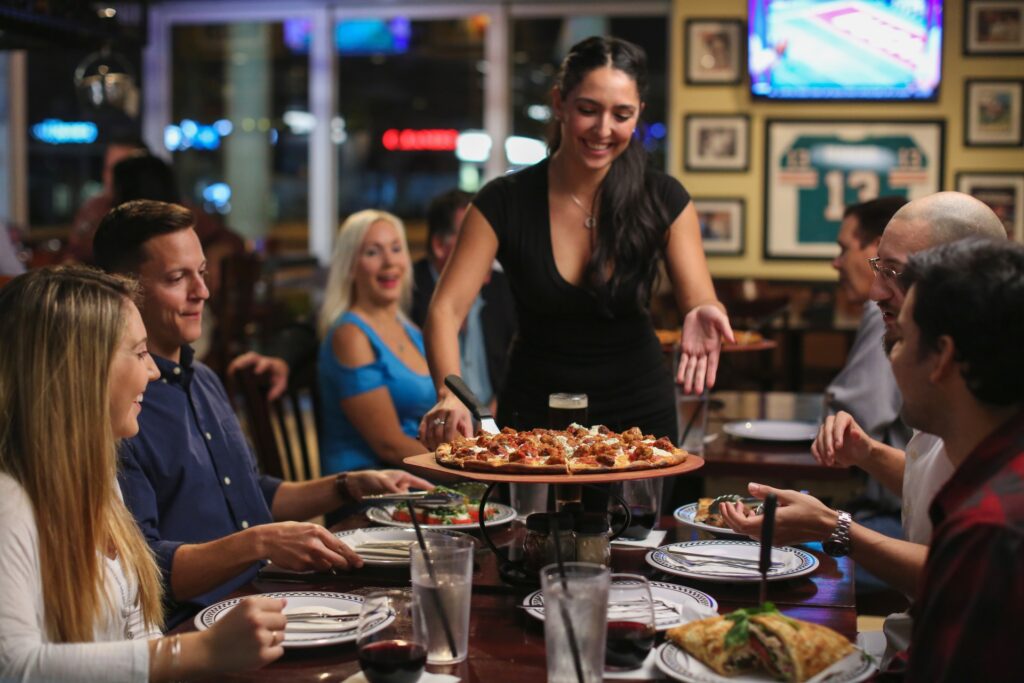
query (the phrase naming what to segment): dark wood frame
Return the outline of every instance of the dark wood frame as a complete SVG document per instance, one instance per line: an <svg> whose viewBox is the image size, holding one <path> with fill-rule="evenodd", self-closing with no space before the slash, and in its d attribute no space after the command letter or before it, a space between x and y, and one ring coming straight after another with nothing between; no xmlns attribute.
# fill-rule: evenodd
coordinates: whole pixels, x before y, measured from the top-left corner
<svg viewBox="0 0 1024 683"><path fill-rule="evenodd" d="M686 85L735 85L741 83L747 68L746 59L747 36L745 31L746 22L738 18L721 18L702 17L686 19L684 23L683 40L684 76ZM715 75L702 77L698 73L699 65L693 62L691 50L691 32L700 28L702 25L720 25L724 30L735 31L735 44L730 53L734 60L735 66L735 73L726 77Z"/></svg>
<svg viewBox="0 0 1024 683"><path fill-rule="evenodd" d="M695 113L686 115L684 119L683 152L684 166L687 171L700 172L710 172L739 173L748 171L750 164L750 115L733 113ZM743 138L735 157L738 161L736 166L724 166L708 165L695 157L696 151L692 151L689 144L691 127L698 125L702 122L713 123L717 120L724 123L730 122L736 125Z"/></svg>
<svg viewBox="0 0 1024 683"><path fill-rule="evenodd" d="M772 126L778 124L826 125L837 128L844 126L866 126L883 125L922 126L935 127L938 147L937 152L939 158L935 173L936 183L932 191L937 192L944 187L945 169L946 123L944 119L867 119L863 120L845 119L811 119L767 118L764 127L764 166L763 195L764 199L763 214L762 253L764 260L817 261L821 262L831 260L832 256L822 255L799 255L770 253L771 206L773 189L772 148Z"/></svg>
<svg viewBox="0 0 1024 683"><path fill-rule="evenodd" d="M719 202L735 204L738 209L738 223L736 227L738 232L738 244L735 248L730 245L725 248L709 249L709 244L713 246L716 242L703 241L704 250L707 255L720 256L740 256L744 254L746 249L746 203L745 198L739 197L693 197L695 209L700 213L699 204L707 202Z"/></svg>
<svg viewBox="0 0 1024 683"><path fill-rule="evenodd" d="M1013 234L1012 238L1018 241L1024 241L1024 171L1016 172L1004 171L969 170L971 171L957 171L955 178L955 190L974 195L966 185L970 181L971 177L1004 178L1020 184L1022 188L1020 194L1016 197L1015 216L1017 225L1013 225Z"/></svg>
<svg viewBox="0 0 1024 683"><path fill-rule="evenodd" d="M1008 78L970 78L965 80L964 86L963 135L963 143L965 147L1017 147L1024 146L1024 80ZM1005 84L1009 86L1016 86L1017 94L1017 136L1015 140L1009 141L984 141L972 140L971 119L971 111L977 104L973 102L972 87L982 85L998 85Z"/></svg>
<svg viewBox="0 0 1024 683"><path fill-rule="evenodd" d="M1008 57L1024 55L1024 41L1020 48L1010 48L1005 50L997 49L979 49L971 47L972 39L971 33L972 25L972 12L977 11L980 4L992 5L997 4L1020 9L1022 22L1024 22L1024 0L965 0L964 8L962 40L962 54L971 56Z"/></svg>

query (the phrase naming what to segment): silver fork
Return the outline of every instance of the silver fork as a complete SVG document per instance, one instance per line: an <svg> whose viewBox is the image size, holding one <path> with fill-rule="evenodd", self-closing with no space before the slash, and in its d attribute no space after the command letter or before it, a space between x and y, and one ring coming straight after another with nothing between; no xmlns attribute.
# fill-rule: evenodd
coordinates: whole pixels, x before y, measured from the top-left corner
<svg viewBox="0 0 1024 683"><path fill-rule="evenodd" d="M320 612L298 612L294 613L286 614L287 621L292 622L297 622L321 620L337 621L339 622L351 620L355 620L359 618L359 614L335 614Z"/></svg>
<svg viewBox="0 0 1024 683"><path fill-rule="evenodd" d="M682 566L690 568L703 568L709 566L715 566L746 570L752 572L757 572L758 568L757 564L751 564L729 560L710 559L708 560L693 560L684 556L676 555L672 553L665 553L675 562Z"/></svg>
<svg viewBox="0 0 1024 683"><path fill-rule="evenodd" d="M755 568L759 567L760 560L753 558L718 556L707 555L699 553L689 553L684 551L670 550L665 550L666 554L678 559L683 559L693 564L716 563L714 564L726 563L745 566L750 566ZM784 566L784 562L772 561L770 567L780 567Z"/></svg>

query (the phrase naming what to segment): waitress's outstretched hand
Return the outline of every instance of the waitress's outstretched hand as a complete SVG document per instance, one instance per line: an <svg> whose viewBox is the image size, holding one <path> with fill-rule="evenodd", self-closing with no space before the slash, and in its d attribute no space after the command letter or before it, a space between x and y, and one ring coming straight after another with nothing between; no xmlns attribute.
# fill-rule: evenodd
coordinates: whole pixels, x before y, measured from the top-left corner
<svg viewBox="0 0 1024 683"><path fill-rule="evenodd" d="M433 450L441 443L449 442L458 434L468 437L473 435L473 418L468 408L453 394L447 393L441 397L437 404L428 411L421 421L419 428L419 439L428 449Z"/></svg>
<svg viewBox="0 0 1024 683"><path fill-rule="evenodd" d="M718 305L705 304L692 308L685 317L681 338L681 354L676 382L682 385L685 393L701 393L706 388L711 388L715 383L722 341L734 342L735 338L726 313Z"/></svg>

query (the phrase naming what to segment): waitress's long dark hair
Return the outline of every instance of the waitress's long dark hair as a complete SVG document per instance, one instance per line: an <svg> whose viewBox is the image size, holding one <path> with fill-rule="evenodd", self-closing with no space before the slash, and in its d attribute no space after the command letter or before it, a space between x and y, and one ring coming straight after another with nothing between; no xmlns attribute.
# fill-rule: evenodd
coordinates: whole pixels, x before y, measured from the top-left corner
<svg viewBox="0 0 1024 683"><path fill-rule="evenodd" d="M672 220L662 199L651 187L646 152L640 140L634 135L623 153L613 162L599 189L598 221L595 245L585 275L586 286L599 302L610 302L627 293L641 309L646 307L666 242L665 230ZM645 98L648 84L646 54L642 48L625 40L609 37L590 37L574 45L562 63L556 81L563 100L578 86L590 71L607 66L626 73L635 81L641 103ZM561 128L555 121L549 136L549 153L553 154L561 144Z"/></svg>

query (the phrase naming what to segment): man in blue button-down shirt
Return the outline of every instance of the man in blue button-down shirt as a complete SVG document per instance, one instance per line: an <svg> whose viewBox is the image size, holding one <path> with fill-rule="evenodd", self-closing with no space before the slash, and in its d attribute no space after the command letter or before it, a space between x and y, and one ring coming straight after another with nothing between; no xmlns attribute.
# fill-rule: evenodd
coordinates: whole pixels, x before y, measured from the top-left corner
<svg viewBox="0 0 1024 683"><path fill-rule="evenodd" d="M287 520L310 519L368 494L431 487L428 482L397 470L356 472L305 482L285 482L259 473L222 384L210 369L194 359L190 343L200 337L204 305L209 293L205 283L206 261L188 209L174 205L147 200L126 203L112 210L101 223L94 241L95 260L106 270L137 275L144 293L142 312L148 335L148 347L162 375L147 391L138 435L123 444L121 486L125 500L158 558L173 605L167 623L177 623L197 607L207 605L251 580L264 559L286 569L300 570L359 567L360 557L320 525ZM249 355L249 362L262 363L279 376L287 370L283 362Z"/></svg>

